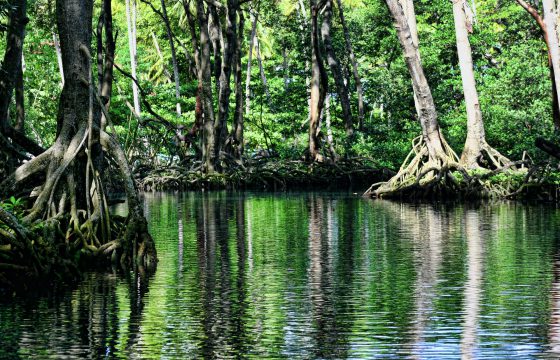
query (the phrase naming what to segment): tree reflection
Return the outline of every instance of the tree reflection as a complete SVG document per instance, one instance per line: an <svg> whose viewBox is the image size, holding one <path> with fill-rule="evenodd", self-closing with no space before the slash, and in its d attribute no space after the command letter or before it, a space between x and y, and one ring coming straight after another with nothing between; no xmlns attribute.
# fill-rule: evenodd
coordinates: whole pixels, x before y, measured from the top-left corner
<svg viewBox="0 0 560 360"><path fill-rule="evenodd" d="M478 211L468 210L465 216L465 230L467 246L467 264L468 268L467 277L467 281L464 287L463 329L461 337L461 354L463 359L471 359L475 358L475 354L477 339L477 332L480 309L481 293L483 274L483 239L481 231Z"/></svg>
<svg viewBox="0 0 560 360"><path fill-rule="evenodd" d="M72 296L60 296L57 292L46 299L40 298L30 300L18 316L19 320L26 319L33 322L35 326L22 331L17 338L18 354L23 358L37 357L42 358L58 357L65 358L113 358L117 352L129 358L138 358L141 353L137 348L142 339L141 325L143 320L144 298L147 292L147 279L136 273L123 277L109 273L88 273L80 284L75 288L61 291L61 295L71 290ZM123 286L130 289L128 305L123 307L119 293ZM55 319L54 323L44 320L49 317ZM122 311L128 307L127 313ZM14 353L8 358L14 358ZM120 325L126 324L125 329Z"/></svg>
<svg viewBox="0 0 560 360"><path fill-rule="evenodd" d="M348 337L352 320L347 318L350 313L345 299L350 295L344 291L350 291L351 281L347 264L352 264L353 249L353 227L349 225L342 244L337 244L337 229L334 212L333 199L325 199L320 196L312 195L309 199L309 259L308 278L312 316L314 329L313 335L315 343L315 356L321 358L346 358L349 348L349 341ZM348 259L337 259L339 267L335 270L334 265L334 255L337 250L341 256L348 256ZM347 220L355 219L354 208L349 206ZM336 250L335 245L344 247Z"/></svg>
<svg viewBox="0 0 560 360"><path fill-rule="evenodd" d="M553 280L550 293L551 314L550 318L549 333L548 335L549 339L549 347L548 351L556 357L560 357L560 261L557 257L553 262Z"/></svg>
<svg viewBox="0 0 560 360"><path fill-rule="evenodd" d="M17 352L21 358L238 358L441 358L506 358L515 352L528 359L547 344L552 358L560 356L560 261L551 261L558 248L554 232L560 218L548 209L540 211L508 205L471 208L416 205L382 201L370 202L327 194L244 196L220 193L178 195L149 195L150 223L157 238L161 262L156 275L148 281L139 274L89 274L78 286L26 303L0 304L0 357Z"/></svg>

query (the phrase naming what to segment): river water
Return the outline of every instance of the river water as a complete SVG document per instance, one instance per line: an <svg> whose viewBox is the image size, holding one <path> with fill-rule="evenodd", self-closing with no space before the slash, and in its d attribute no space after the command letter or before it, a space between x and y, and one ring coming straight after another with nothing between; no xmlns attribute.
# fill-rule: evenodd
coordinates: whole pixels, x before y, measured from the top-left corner
<svg viewBox="0 0 560 360"><path fill-rule="evenodd" d="M497 203L477 205L417 204L365 200L350 194L316 193L263 194L219 192L215 193L145 194L145 208L160 260L156 274L146 279L134 274L89 274L75 287L40 297L18 297L0 300L0 358L93 358L181 359L216 358L380 358L451 359L560 358L560 210L547 205L531 206L515 203Z"/></svg>

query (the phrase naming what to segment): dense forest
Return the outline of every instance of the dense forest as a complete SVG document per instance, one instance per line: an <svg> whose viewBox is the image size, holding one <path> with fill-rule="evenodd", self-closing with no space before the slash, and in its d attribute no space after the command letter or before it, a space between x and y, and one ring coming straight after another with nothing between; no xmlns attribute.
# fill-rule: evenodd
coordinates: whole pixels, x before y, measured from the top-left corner
<svg viewBox="0 0 560 360"><path fill-rule="evenodd" d="M412 195L459 195L469 197L513 197L536 187L555 186L558 177L548 155L560 155L553 138L560 127L560 59L558 15L554 1L442 0L423 1L401 0L223 0L124 0L5 0L0 3L3 59L0 72L0 198L0 270L0 282L14 282L11 273L73 273L76 262L115 263L153 268L157 259L138 193L142 190L249 186L266 187L305 183L320 186L341 180L361 180L371 186L366 194L373 197ZM109 209L124 193L129 209L127 217L113 215Z"/></svg>

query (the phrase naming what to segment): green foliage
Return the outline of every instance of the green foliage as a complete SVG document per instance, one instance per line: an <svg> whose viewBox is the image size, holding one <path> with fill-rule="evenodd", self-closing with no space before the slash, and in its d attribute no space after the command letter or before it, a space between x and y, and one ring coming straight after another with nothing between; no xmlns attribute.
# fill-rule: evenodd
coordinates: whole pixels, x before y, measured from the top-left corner
<svg viewBox="0 0 560 360"><path fill-rule="evenodd" d="M26 208L25 203L22 198L16 198L12 195L9 199L3 202L0 202L0 207L1 207L7 211L8 211L14 215L19 218L22 217L25 209Z"/></svg>
<svg viewBox="0 0 560 360"><path fill-rule="evenodd" d="M545 156L534 147L534 138L552 133L551 90L544 42L535 21L516 2L476 1L476 21L470 39L480 101L488 142L511 159L519 159L525 151L536 161ZM410 149L410 141L420 133L414 104L410 79L389 13L382 0L343 1L345 15L364 90L365 116L362 130L358 132L353 143L348 145L341 116L342 111L329 68L329 91L331 95L331 120L335 151L342 156L362 156L375 159L380 166L397 168ZM245 119L245 147L248 154L270 148L283 158L302 158L307 148L308 83L310 74L309 19L303 19L299 2L291 0L277 2L262 0L249 6L259 13L257 33L260 40L264 72L267 78L272 106L268 103L254 50L250 83L250 112ZM160 18L145 4L138 2L138 78L154 111L171 124L184 127L185 132L194 126L197 84L190 33L182 3L168 0L170 21L176 40L181 86L182 116L176 116L174 85L166 73L172 73L170 46ZM460 154L466 135L466 117L456 50L452 7L448 0L415 1L422 60L434 97L441 127L450 145ZM51 145L56 134L56 117L61 86L53 40L54 5L46 0L37 0L29 4L29 22L25 42L26 134L44 146ZM110 110L112 122L121 141L130 154L140 154L147 159L159 154L174 155L179 151L174 142L174 132L158 124L143 105L142 123L132 117L127 102L132 104L132 81L116 72ZM333 15L332 40L343 70L348 76L354 122L358 121L357 95L337 6ZM114 32L118 32L115 62L129 72L130 65L124 1L113 1ZM249 15L246 10L242 64L245 81L250 27ZM231 131L235 105L234 91L231 93L228 127ZM327 131L323 121L321 132L324 143ZM217 109L217 91L213 83L214 99ZM161 56L156 52L154 37L161 50ZM99 1L95 10L99 14Z"/></svg>

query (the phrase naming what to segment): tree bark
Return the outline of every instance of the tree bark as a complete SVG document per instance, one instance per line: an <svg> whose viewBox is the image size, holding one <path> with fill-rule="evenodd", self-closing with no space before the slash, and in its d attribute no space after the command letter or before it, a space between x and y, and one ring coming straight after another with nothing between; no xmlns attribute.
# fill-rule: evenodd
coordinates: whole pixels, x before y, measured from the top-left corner
<svg viewBox="0 0 560 360"><path fill-rule="evenodd" d="M311 161L322 161L323 159L320 153L320 141L319 137L320 123L320 119L323 108L328 86L327 76L324 67L319 47L318 30L318 17L319 9L316 0L310 0L311 16L311 59L311 90L309 130L309 156Z"/></svg>
<svg viewBox="0 0 560 360"><path fill-rule="evenodd" d="M352 67L352 72L356 87L356 91L358 96L358 127L361 131L363 128L363 123L365 110L364 109L363 92L363 88L360 76L359 77L357 61L354 53L352 44L351 43L349 30L345 20L343 7L342 0L337 0L338 7L339 11L339 15L344 35L346 48Z"/></svg>
<svg viewBox="0 0 560 360"><path fill-rule="evenodd" d="M404 11L398 0L385 0L393 19L399 41L403 50L404 56L412 81L414 91L417 96L419 119L422 129L423 137L428 149L429 158L435 160L444 153L443 146L443 137L441 133L437 119L437 113L429 85L424 73L417 44L415 44Z"/></svg>
<svg viewBox="0 0 560 360"><path fill-rule="evenodd" d="M176 110L177 116L181 116L181 106L180 101L181 97L180 90L180 79L175 46L172 32L171 27L167 13L167 9L166 7L165 0L161 0L162 12L163 17L170 46L172 61L174 79L175 87L175 94L177 101L176 106Z"/></svg>
<svg viewBox="0 0 560 360"><path fill-rule="evenodd" d="M417 28L417 24L414 6L413 0L399 0L404 12L406 20L409 26L411 35L412 41L418 48L419 46L419 41ZM420 109L418 101L418 94L414 91L413 95L415 107L418 118L420 115ZM417 54L420 56L420 53Z"/></svg>
<svg viewBox="0 0 560 360"><path fill-rule="evenodd" d="M342 108L343 118L345 125L346 134L348 139L352 138L354 134L353 122L348 91L347 85L345 84L340 64L336 55L332 42L330 33L332 18L332 0L326 0L323 15L323 20L321 28L321 33L327 57L327 61L332 73Z"/></svg>
<svg viewBox="0 0 560 360"><path fill-rule="evenodd" d="M220 77L222 68L221 45L221 26L218 13L214 5L208 5L209 16L208 17L208 31L210 40L212 45L213 55L214 61L212 65L216 84L216 92L219 93L220 85Z"/></svg>
<svg viewBox="0 0 560 360"><path fill-rule="evenodd" d="M27 5L26 0L16 0L10 5L13 5L9 12L8 26L6 38L6 48L0 72L0 133L5 134L10 125L8 121L9 117L9 107L18 76L22 68L22 52L25 33L25 27L29 20L26 14L26 9Z"/></svg>
<svg viewBox="0 0 560 360"><path fill-rule="evenodd" d="M235 57L237 45L237 18L238 0L227 0L226 15L226 35L222 45L222 66L220 76L218 99L218 120L216 124L216 135L217 139L216 152L216 158L219 160L221 152L225 150L225 145L228 134L227 122L229 115L229 103L231 92L231 85L230 85L232 69L232 65L235 65Z"/></svg>
<svg viewBox="0 0 560 360"><path fill-rule="evenodd" d="M468 38L467 21L464 6L464 0L453 0L453 10L455 26L457 49L467 115L467 137L461 158L461 162L467 169L478 168L478 160L482 152L482 146L485 141L485 134L481 111L477 93L473 67L470 43Z"/></svg>
<svg viewBox="0 0 560 360"><path fill-rule="evenodd" d="M253 49L255 41L258 15L252 13L251 11L250 17L252 26L251 27L251 32L249 45L247 67L246 79L245 90L245 115L248 116L250 112L250 98L251 94L250 85L251 76L252 56Z"/></svg>
<svg viewBox="0 0 560 360"><path fill-rule="evenodd" d="M553 120L555 131L560 131L560 105L557 93L558 90L556 84L554 69L552 62L550 47L548 37L548 32L544 21L536 9L529 4L523 0L517 0L518 4L526 10L534 19L537 23L541 30L546 46L547 46L548 64L550 75L551 85Z"/></svg>
<svg viewBox="0 0 560 360"><path fill-rule="evenodd" d="M549 50L554 74L554 81L556 85L560 84L560 52L558 34L556 31L557 21L557 16L555 9L555 4L553 0L542 0L543 6L544 17L544 21L547 30L546 35L548 39ZM558 104L560 104L560 91L556 91L556 97L558 101Z"/></svg>
<svg viewBox="0 0 560 360"><path fill-rule="evenodd" d="M259 67L260 74L261 80L263 87L263 89L267 99L267 103L269 107L269 110L273 110L274 107L272 102L267 80L266 75L264 69L261 53L260 48L260 41L258 37L256 37L256 41L257 59Z"/></svg>
<svg viewBox="0 0 560 360"><path fill-rule="evenodd" d="M15 94L16 108L16 120L14 125L14 129L19 132L25 133L25 103L24 88L23 67L18 73L16 80Z"/></svg>
<svg viewBox="0 0 560 360"><path fill-rule="evenodd" d="M61 78L61 85L64 86L64 72L60 47L59 41L57 33L54 30L52 33L53 37L53 41L57 58L57 60L59 71Z"/></svg>
<svg viewBox="0 0 560 360"><path fill-rule="evenodd" d="M199 38L196 31L196 25L194 17L189 7L189 3L183 0L183 5L187 19L188 24L191 37L191 43L194 53L194 58L198 82L195 107L195 122L190 132L193 138L194 138L198 131L203 125L203 118L202 93L202 78L200 54L200 45L198 40Z"/></svg>
<svg viewBox="0 0 560 360"><path fill-rule="evenodd" d="M201 102L204 116L203 133L202 160L205 172L210 173L214 173L214 149L215 145L214 122L214 114L212 94L212 78L210 58L210 39L208 31L208 16L204 8L204 0L196 0L197 6L197 15L199 23L200 33L200 64L199 81L202 86Z"/></svg>
<svg viewBox="0 0 560 360"><path fill-rule="evenodd" d="M136 29L137 10L136 5L136 0L126 0L126 13L127 19L128 39L129 49L131 68L131 74L134 79L137 79L137 52ZM133 98L134 109L136 117L140 116L141 111L139 93L138 88L135 82L132 82Z"/></svg>
<svg viewBox="0 0 560 360"><path fill-rule="evenodd" d="M100 85L100 95L106 111L102 111L101 116L100 125L103 130L106 128L108 120L104 114L109 112L110 100L112 96L113 77L113 73L115 53L116 46L113 34L112 2L111 0L110 0L103 0L104 20L105 42L105 52L102 77Z"/></svg>
<svg viewBox="0 0 560 360"><path fill-rule="evenodd" d="M336 162L338 160L338 156L334 148L334 144L331 125L331 121L330 102L331 99L330 94L327 93L325 100L325 124L327 135L327 143L329 147L329 151L333 160Z"/></svg>
<svg viewBox="0 0 560 360"><path fill-rule="evenodd" d="M244 150L244 124L243 101L244 97L242 83L242 60L241 62L244 33L244 18L242 10L238 10L239 20L237 38L237 42L235 54L235 102L234 125L232 130L233 148L233 154L235 158L240 159L242 158Z"/></svg>

